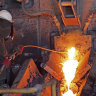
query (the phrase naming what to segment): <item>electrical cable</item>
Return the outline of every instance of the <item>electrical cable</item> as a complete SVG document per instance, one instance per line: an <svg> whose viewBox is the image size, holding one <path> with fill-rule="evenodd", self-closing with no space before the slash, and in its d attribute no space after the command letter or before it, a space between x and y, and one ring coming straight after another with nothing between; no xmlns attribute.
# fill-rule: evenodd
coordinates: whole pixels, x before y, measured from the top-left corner
<svg viewBox="0 0 96 96"><path fill-rule="evenodd" d="M34 13L34 12L31 13L30 11L30 13L26 11L25 6L25 0L22 0L22 9L25 14L31 17L46 16L52 17L61 35L60 23L56 17L56 16L52 11L46 10L41 11L37 12Z"/></svg>
<svg viewBox="0 0 96 96"><path fill-rule="evenodd" d="M47 10L45 10L37 12L34 13L34 12L31 13L27 12L24 6L25 4L25 0L22 0L22 8L25 14L32 17L36 17L40 16L45 15L53 17L56 15L51 11Z"/></svg>
<svg viewBox="0 0 96 96"><path fill-rule="evenodd" d="M32 17L45 16L47 16L52 17L56 25L57 26L60 33L61 34L60 24L57 18L56 17L56 16L52 11L46 10L41 11L37 12L34 13L34 12L31 13L30 11L30 13L26 11L26 10L24 6L25 4L25 0L22 0L22 8L24 13L29 16ZM52 52L59 53L64 53L66 52L62 52L49 49L38 46L32 45L27 45L23 47L33 47L41 49Z"/></svg>
<svg viewBox="0 0 96 96"><path fill-rule="evenodd" d="M57 51L45 48L39 46L31 45L25 45L24 48L28 47L32 47L44 50L51 52L60 53L67 53L65 52Z"/></svg>

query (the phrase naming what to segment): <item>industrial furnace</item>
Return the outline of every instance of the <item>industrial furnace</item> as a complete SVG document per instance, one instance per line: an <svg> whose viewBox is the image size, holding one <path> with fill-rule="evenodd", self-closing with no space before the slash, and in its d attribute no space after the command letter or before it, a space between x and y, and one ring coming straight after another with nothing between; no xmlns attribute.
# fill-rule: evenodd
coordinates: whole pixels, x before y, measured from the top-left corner
<svg viewBox="0 0 96 96"><path fill-rule="evenodd" d="M5 80L2 82L0 81L0 92L0 96L96 96L96 67L95 62L96 54L96 46L95 42L96 36L95 30L96 32L96 0L0 0L0 21L7 19L7 22L11 22L11 27L9 34L6 38L4 36L4 44L5 44L4 48L8 51L8 55L1 57L5 59L2 64L2 59L0 58L1 62L0 69L0 80ZM2 22L1 21L1 25L6 24L0 27L2 32L0 33L0 37L1 39L3 30L7 30L7 28L10 24ZM6 69L6 73L2 74ZM10 16L6 12L11 14ZM0 50L3 52L0 46ZM9 17L12 16L11 20ZM2 38L0 42L1 44Z"/></svg>

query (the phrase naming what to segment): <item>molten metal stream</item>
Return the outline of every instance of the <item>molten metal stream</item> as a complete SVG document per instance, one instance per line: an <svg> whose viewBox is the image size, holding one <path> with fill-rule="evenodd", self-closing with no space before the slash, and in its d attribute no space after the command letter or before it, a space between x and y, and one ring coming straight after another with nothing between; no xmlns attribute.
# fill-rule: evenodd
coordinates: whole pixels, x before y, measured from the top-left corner
<svg viewBox="0 0 96 96"><path fill-rule="evenodd" d="M65 79L67 81L68 85L68 91L64 94L61 95L63 96L76 96L76 94L73 94L73 93L69 88L71 81L74 79L77 66L78 66L78 62L79 61L75 60L76 50L73 46L69 51L68 49L68 59L63 65L63 69L62 69L64 73Z"/></svg>

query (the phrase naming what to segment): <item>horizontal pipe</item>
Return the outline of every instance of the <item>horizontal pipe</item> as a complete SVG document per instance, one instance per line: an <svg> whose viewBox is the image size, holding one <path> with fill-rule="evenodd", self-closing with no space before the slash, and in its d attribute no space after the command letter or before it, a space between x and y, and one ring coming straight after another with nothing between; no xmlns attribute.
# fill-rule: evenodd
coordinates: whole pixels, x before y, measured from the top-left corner
<svg viewBox="0 0 96 96"><path fill-rule="evenodd" d="M56 84L56 80L55 79L51 79L50 81L46 83L41 85L42 84L37 84L33 87L31 88L23 88L9 89L0 89L0 94L5 94L6 93L11 94L9 93L14 94L12 93L17 94L22 94L35 93L39 93L39 95L43 88L44 88L51 85L54 87L52 87L54 91L55 88L53 88L57 86L55 86ZM51 96L56 96L54 95L53 95Z"/></svg>
<svg viewBox="0 0 96 96"><path fill-rule="evenodd" d="M38 89L34 87L32 88L28 88L16 89L0 89L0 94L9 93L17 93L15 94L24 93L22 94L29 93L34 93L38 91Z"/></svg>

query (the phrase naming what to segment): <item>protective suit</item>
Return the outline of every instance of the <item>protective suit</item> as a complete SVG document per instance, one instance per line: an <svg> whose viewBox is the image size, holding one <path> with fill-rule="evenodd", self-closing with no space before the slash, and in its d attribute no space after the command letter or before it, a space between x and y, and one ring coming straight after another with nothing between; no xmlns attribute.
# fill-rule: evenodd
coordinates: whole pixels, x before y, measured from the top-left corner
<svg viewBox="0 0 96 96"><path fill-rule="evenodd" d="M8 68L10 65L10 60L6 57L8 57L8 53L5 45L5 41L8 39L12 38L11 34L12 36L13 33L12 32L13 22L11 14L7 11L6 10L2 10L1 12L0 10L0 67L1 69L2 65L5 65L4 71L0 74L0 86L4 84L8 83L8 77L7 79L8 75L8 70L9 72Z"/></svg>

